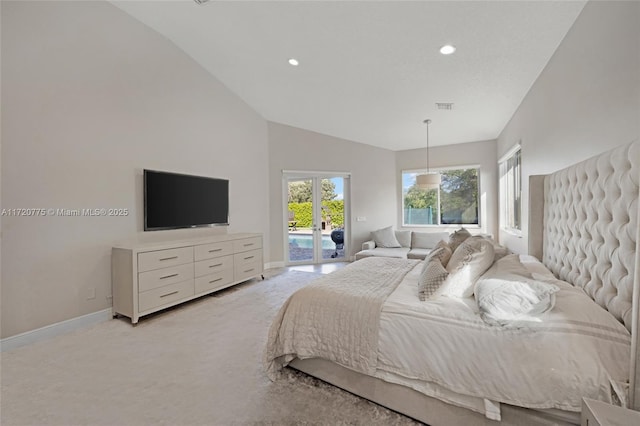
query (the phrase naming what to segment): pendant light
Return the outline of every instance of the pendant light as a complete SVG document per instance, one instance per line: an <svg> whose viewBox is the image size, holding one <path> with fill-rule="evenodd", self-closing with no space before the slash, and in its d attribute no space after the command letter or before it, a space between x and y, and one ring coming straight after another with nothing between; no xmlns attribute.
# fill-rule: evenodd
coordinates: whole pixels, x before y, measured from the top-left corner
<svg viewBox="0 0 640 426"><path fill-rule="evenodd" d="M431 120L426 118L423 122L427 125L427 170L425 174L421 174L416 177L416 184L418 188L427 190L439 188L441 181L441 175L437 172L430 172L429 163L429 127Z"/></svg>

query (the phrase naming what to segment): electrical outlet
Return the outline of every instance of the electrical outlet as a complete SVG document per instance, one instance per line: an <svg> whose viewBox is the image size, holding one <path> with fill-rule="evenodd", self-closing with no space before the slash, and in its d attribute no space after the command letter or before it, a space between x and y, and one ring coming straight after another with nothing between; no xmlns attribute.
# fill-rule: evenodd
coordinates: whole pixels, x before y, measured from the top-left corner
<svg viewBox="0 0 640 426"><path fill-rule="evenodd" d="M91 300L96 298L96 289L93 287L92 287L88 289L87 294L87 300Z"/></svg>
<svg viewBox="0 0 640 426"><path fill-rule="evenodd" d="M365 221L368 219L364 216L358 216L356 219L356 221L361 222Z"/></svg>

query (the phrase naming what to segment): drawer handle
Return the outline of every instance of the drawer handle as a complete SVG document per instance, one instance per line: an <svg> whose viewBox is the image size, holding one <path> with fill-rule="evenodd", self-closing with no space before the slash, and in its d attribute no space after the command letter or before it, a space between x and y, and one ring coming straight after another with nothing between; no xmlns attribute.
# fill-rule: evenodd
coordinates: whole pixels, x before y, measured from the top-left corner
<svg viewBox="0 0 640 426"><path fill-rule="evenodd" d="M158 279L165 279L175 277L179 275L180 274L177 273L173 274L161 277Z"/></svg>
<svg viewBox="0 0 640 426"><path fill-rule="evenodd" d="M248 257L244 257L244 260L248 260L254 258L254 256L250 256Z"/></svg>
<svg viewBox="0 0 640 426"><path fill-rule="evenodd" d="M217 249L209 250L209 253L218 252L218 251L222 251L222 249L220 248Z"/></svg>
<svg viewBox="0 0 640 426"><path fill-rule="evenodd" d="M250 268L252 269L245 270L244 273L245 273L249 272L254 271L255 268Z"/></svg>
<svg viewBox="0 0 640 426"><path fill-rule="evenodd" d="M178 293L180 291L174 291L167 294L159 296L161 297L161 298L173 295Z"/></svg>
<svg viewBox="0 0 640 426"><path fill-rule="evenodd" d="M169 260L176 259L179 257L177 256L171 256L173 257L162 258L158 260L160 261L164 261Z"/></svg>
<svg viewBox="0 0 640 426"><path fill-rule="evenodd" d="M219 264L210 265L209 268L211 268L218 267L224 265L221 263L217 263Z"/></svg>
<svg viewBox="0 0 640 426"><path fill-rule="evenodd" d="M219 278L211 281L209 281L209 283L213 283L219 281L223 280L221 279L223 278Z"/></svg>
<svg viewBox="0 0 640 426"><path fill-rule="evenodd" d="M245 246L243 247L249 247L255 244L253 243L248 243L243 245Z"/></svg>

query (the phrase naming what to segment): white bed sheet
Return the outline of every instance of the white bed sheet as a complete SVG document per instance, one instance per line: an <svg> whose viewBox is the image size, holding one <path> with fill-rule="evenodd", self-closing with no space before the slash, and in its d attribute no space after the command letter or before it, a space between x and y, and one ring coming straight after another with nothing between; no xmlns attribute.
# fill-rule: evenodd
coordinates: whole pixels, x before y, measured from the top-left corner
<svg viewBox="0 0 640 426"><path fill-rule="evenodd" d="M556 409L580 412L582 396L612 402L612 382L621 383L629 378L630 335L626 328L579 289L560 281L554 283L562 288L556 295L556 306L540 318L544 321L528 323L524 328L508 329L485 324L479 316L474 298L458 299L444 297L428 302L419 302L417 283L422 264L420 262L405 278L384 304L381 315L376 377L410 387L427 395L483 413L490 418L499 419L499 409L494 401L535 409ZM530 256L521 256L521 261L532 272L554 279L543 265Z"/></svg>

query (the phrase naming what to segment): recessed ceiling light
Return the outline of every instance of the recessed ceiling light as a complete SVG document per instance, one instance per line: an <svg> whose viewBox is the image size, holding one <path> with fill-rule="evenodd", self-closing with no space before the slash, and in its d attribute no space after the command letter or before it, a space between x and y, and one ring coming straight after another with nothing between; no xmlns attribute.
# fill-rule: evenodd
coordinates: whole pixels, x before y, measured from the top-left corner
<svg viewBox="0 0 640 426"><path fill-rule="evenodd" d="M292 58L288 60L288 63L293 66L297 66L299 65L299 61L294 58Z"/></svg>
<svg viewBox="0 0 640 426"><path fill-rule="evenodd" d="M456 48L452 45L445 45L440 48L440 53L444 55L449 55L455 52L456 50Z"/></svg>

